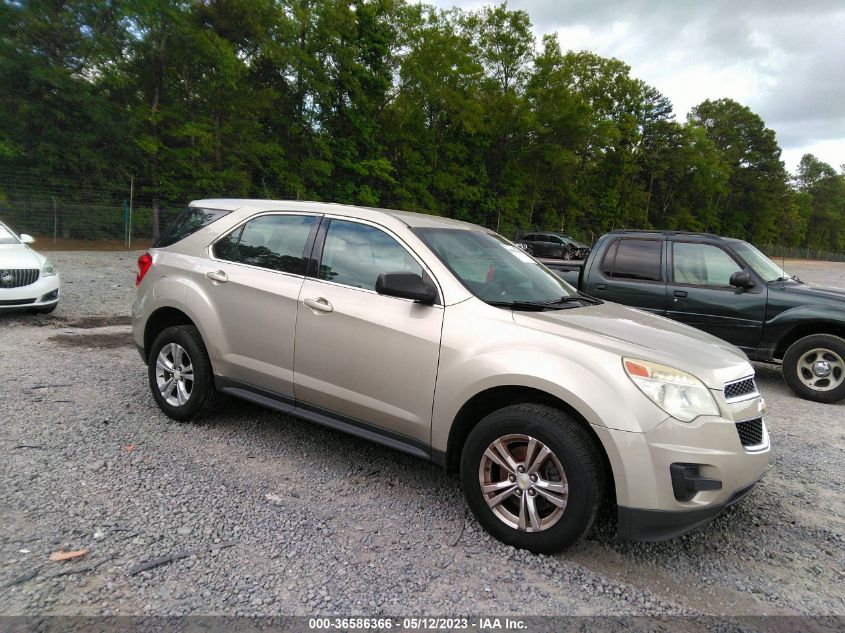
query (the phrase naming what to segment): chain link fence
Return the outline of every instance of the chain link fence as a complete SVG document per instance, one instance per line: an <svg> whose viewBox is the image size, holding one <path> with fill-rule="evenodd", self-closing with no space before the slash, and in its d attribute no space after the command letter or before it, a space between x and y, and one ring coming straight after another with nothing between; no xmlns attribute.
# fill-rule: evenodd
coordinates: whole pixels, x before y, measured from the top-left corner
<svg viewBox="0 0 845 633"><path fill-rule="evenodd" d="M772 259L796 259L815 260L837 262L845 262L845 253L831 251L806 247L791 247L783 245L769 244L760 244L756 246Z"/></svg>
<svg viewBox="0 0 845 633"><path fill-rule="evenodd" d="M65 201L54 197L47 199L34 197L14 198L7 196L0 204L0 219L18 233L27 233L35 237L40 250L98 250L141 249L149 247L153 241L152 218L152 208L147 206L137 207L128 203L92 204ZM163 228L168 225L184 207L161 207L160 215Z"/></svg>
<svg viewBox="0 0 845 633"><path fill-rule="evenodd" d="M0 174L0 220L19 233L28 233L36 238L38 250L142 250L153 243L153 212L149 201L134 196L130 182L106 192L89 191L83 186L65 183L51 187L35 186L24 176L17 178L15 174ZM563 234L590 247L603 232L616 228L641 228L637 227L608 227L603 230L592 223L588 217L569 225L563 224L558 220L524 225L502 221L494 215L475 220L513 241L530 232L550 232ZM758 248L772 258L808 259L834 261L845 261L845 253L809 248L797 248L774 244L757 244ZM186 203L160 205L161 230L165 228L185 207ZM256 197L276 196L281 199L296 199L296 193L287 196L282 192L255 192Z"/></svg>

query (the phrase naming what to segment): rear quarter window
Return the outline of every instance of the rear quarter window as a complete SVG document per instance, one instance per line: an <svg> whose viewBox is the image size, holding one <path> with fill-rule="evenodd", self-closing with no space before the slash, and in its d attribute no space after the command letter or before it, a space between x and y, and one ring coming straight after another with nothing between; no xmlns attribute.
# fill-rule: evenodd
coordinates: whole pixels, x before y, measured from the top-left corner
<svg viewBox="0 0 845 633"><path fill-rule="evenodd" d="M163 248L174 244L193 234L217 220L229 214L230 210L209 209L189 207L178 216L168 227L158 240L153 244L153 248Z"/></svg>
<svg viewBox="0 0 845 633"><path fill-rule="evenodd" d="M604 275L612 278L645 281L660 281L662 264L662 242L657 240L623 238L618 240L610 246L603 260L601 270Z"/></svg>

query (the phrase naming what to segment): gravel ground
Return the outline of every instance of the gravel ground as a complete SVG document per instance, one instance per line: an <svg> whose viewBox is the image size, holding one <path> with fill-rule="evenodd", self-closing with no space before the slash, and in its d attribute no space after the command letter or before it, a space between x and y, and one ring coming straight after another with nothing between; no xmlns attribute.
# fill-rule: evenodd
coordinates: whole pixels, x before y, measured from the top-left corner
<svg viewBox="0 0 845 633"><path fill-rule="evenodd" d="M158 410L148 392L145 371L129 339L128 314L132 298L133 253L52 253L64 277L64 299L54 315L0 314L0 514L4 526L0 538L0 614L291 614L442 615L494 613L500 615L589 614L845 614L844 484L845 404L823 405L800 400L789 392L778 369L758 365L759 383L771 409L768 421L774 449L770 472L750 497L708 526L676 540L655 544L615 544L612 521L605 517L585 543L559 556L537 556L495 543L465 511L458 483L430 463L233 399L202 424L173 424ZM845 265L802 262L788 268L812 283L837 285L845 275ZM51 551L88 549L76 562L48 562ZM133 574L139 565L172 554L184 554L179 560Z"/></svg>

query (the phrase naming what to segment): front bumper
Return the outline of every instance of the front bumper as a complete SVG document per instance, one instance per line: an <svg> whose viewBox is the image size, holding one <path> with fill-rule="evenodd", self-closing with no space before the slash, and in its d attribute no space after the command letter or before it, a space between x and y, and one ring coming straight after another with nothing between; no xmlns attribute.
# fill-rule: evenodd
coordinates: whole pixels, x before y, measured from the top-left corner
<svg viewBox="0 0 845 633"><path fill-rule="evenodd" d="M719 401L722 416L702 416L687 424L670 417L646 433L627 432L596 426L592 427L604 445L613 471L619 519L619 537L638 540L660 540L680 535L714 518L727 507L743 498L762 477L768 468L770 449L769 435L764 422L765 404L758 394L735 404ZM749 445L746 423L758 420L760 435ZM673 470L680 469L689 473L673 481Z"/></svg>
<svg viewBox="0 0 845 633"><path fill-rule="evenodd" d="M35 283L15 288L0 288L0 310L16 310L47 307L58 302L60 297L60 274L46 277L41 275Z"/></svg>
<svg viewBox="0 0 845 633"><path fill-rule="evenodd" d="M750 493L760 479L733 492L726 503L713 505L698 509L676 512L660 510L651 510L618 506L617 535L619 539L637 541L659 541L678 537L711 521L727 508L741 500Z"/></svg>

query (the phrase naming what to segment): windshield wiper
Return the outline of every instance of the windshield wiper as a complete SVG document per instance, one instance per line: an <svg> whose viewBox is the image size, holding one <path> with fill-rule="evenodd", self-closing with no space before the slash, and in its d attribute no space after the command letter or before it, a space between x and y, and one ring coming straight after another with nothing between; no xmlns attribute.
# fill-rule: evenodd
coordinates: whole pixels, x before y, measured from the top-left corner
<svg viewBox="0 0 845 633"><path fill-rule="evenodd" d="M555 308L553 304L542 302L501 301L487 301L488 305L496 307L510 308L518 310L535 311L539 311L560 309L562 308Z"/></svg>
<svg viewBox="0 0 845 633"><path fill-rule="evenodd" d="M505 307L520 310L542 311L545 310L557 310L564 309L568 307L576 307L566 305L572 303L581 302L594 305L602 304L602 301L585 295L574 295L570 296L564 296L559 299L545 302L516 301L510 302L487 301L488 304L497 307Z"/></svg>
<svg viewBox="0 0 845 633"><path fill-rule="evenodd" d="M582 302L593 305L599 305L603 303L603 301L587 295L578 293L578 295L566 296L562 297L558 300L549 303L556 304L578 302Z"/></svg>

